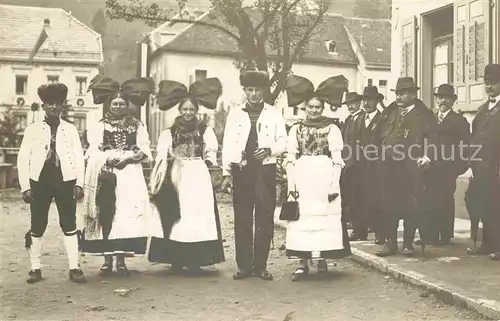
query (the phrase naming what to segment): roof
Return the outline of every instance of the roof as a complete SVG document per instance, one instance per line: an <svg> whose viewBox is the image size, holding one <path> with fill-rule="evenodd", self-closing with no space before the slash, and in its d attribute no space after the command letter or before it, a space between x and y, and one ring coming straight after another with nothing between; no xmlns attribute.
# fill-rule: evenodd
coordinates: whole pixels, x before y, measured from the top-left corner
<svg viewBox="0 0 500 321"><path fill-rule="evenodd" d="M305 62L334 63L357 64L357 58L350 44L349 37L343 27L345 22L343 16L329 16L325 15L322 24L317 28L318 32L311 38L307 49L300 61ZM163 51L189 53L221 55L225 56L229 55L234 56L238 53L238 47L235 39L232 38L222 31L202 25L196 24L191 24L193 25L157 51L158 53ZM226 26L221 17L218 17L213 14L207 14L200 21L226 27L230 30L235 30L234 28ZM332 40L336 42L337 54L334 55L328 52L326 42ZM268 49L269 57L272 58L272 50Z"/></svg>
<svg viewBox="0 0 500 321"><path fill-rule="evenodd" d="M391 62L391 21L383 19L351 18L345 18L346 27L356 42L368 66L390 66Z"/></svg>
<svg viewBox="0 0 500 321"><path fill-rule="evenodd" d="M44 27L44 19L50 19L50 27L46 27L48 37L33 60L59 61L97 63L102 61L102 51L101 36L61 8L48 8L6 5L0 5L0 23L1 27L0 40L2 47L0 54L0 59L27 60L37 41Z"/></svg>

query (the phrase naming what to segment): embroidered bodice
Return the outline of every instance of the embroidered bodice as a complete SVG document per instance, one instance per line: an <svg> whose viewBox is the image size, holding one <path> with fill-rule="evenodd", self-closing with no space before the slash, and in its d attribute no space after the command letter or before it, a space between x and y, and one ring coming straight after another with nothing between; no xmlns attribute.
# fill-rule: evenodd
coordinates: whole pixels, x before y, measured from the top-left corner
<svg viewBox="0 0 500 321"><path fill-rule="evenodd" d="M116 150L114 149L123 150L134 150L137 146L137 130L135 129L123 128L117 127L107 123L105 123L103 134L103 150Z"/></svg>
<svg viewBox="0 0 500 321"><path fill-rule="evenodd" d="M206 127L201 125L193 131L186 132L176 129L176 127L172 127L170 131L172 136L172 150L175 157L184 158L203 157L204 145L203 135Z"/></svg>
<svg viewBox="0 0 500 321"><path fill-rule="evenodd" d="M330 126L326 126L322 128L318 128L306 126L300 123L297 126L297 136L296 134L298 145L298 157L303 156L312 156L325 155L330 156L328 136L330 131Z"/></svg>

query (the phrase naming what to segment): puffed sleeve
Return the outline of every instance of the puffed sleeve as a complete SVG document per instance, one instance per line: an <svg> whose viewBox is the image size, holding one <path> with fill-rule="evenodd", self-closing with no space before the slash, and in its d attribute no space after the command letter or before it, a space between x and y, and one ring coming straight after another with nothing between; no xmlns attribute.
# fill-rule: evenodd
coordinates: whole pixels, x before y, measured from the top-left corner
<svg viewBox="0 0 500 321"><path fill-rule="evenodd" d="M87 133L87 140L89 145L86 151L84 157L87 161L89 158L101 153L103 153L101 150L104 128L104 123L100 122L96 122L98 123L93 124L88 128Z"/></svg>
<svg viewBox="0 0 500 321"><path fill-rule="evenodd" d="M168 159L171 154L172 143L172 139L170 130L164 130L160 135L157 145L157 153L155 159L155 164L153 167L150 178L150 190L151 194L156 195L160 189L162 185L165 178L168 166Z"/></svg>
<svg viewBox="0 0 500 321"><path fill-rule="evenodd" d="M331 158L334 164L340 166L340 167L344 167L344 162L342 158L343 142L342 135L339 128L335 125L331 125L330 128L328 136L328 141L329 149L331 154Z"/></svg>
<svg viewBox="0 0 500 321"><path fill-rule="evenodd" d="M150 147L150 141L148 132L146 126L142 124L138 126L137 131L137 146L140 150L147 157L143 160L148 162L153 160L153 158Z"/></svg>
<svg viewBox="0 0 500 321"><path fill-rule="evenodd" d="M215 133L211 127L207 127L205 131L203 136L204 146L204 151L205 159L211 162L213 165L217 165L217 160L218 142Z"/></svg>
<svg viewBox="0 0 500 321"><path fill-rule="evenodd" d="M342 168L345 164L342 158L343 141L341 132L339 128L335 125L331 125L329 130L328 139L329 149L331 154L331 158L334 165L333 168L333 175L330 187L330 193L332 194L336 193L340 194L340 179Z"/></svg>
<svg viewBox="0 0 500 321"><path fill-rule="evenodd" d="M287 162L294 162L296 159L299 152L299 146L297 136L298 129L298 125L293 125L290 129L288 136L286 149L287 155Z"/></svg>

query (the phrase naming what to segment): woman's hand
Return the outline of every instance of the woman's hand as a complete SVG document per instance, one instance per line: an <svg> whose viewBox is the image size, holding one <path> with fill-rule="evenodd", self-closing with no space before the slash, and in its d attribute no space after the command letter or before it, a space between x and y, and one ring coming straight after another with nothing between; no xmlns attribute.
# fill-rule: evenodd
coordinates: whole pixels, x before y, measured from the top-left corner
<svg viewBox="0 0 500 321"><path fill-rule="evenodd" d="M113 166L116 168L120 170L124 169L127 165L132 163L133 159L130 157L125 157L121 159Z"/></svg>
<svg viewBox="0 0 500 321"><path fill-rule="evenodd" d="M115 167L117 163L121 162L120 161L120 158L118 158L114 156L109 156L111 157L108 157L106 161L106 165L110 167Z"/></svg>

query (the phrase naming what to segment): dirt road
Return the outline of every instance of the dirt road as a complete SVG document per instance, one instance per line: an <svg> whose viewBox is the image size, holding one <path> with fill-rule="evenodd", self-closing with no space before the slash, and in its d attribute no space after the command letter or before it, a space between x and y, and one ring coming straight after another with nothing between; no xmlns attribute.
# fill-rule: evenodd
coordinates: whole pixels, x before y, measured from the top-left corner
<svg viewBox="0 0 500 321"><path fill-rule="evenodd" d="M2 295L2 309L1 320L73 320L77 321L116 320L146 320L151 321L162 320L267 321L369 320L373 321L404 320L482 320L478 315L456 308L444 305L425 295L419 289L402 285L375 272L360 267L348 260L338 261L336 267L330 266L330 275L323 279L314 278L303 282L291 283L290 276L294 269L294 263L287 260L278 248L284 239L283 231L277 230L275 238L276 247L271 251L269 270L275 275L275 281L267 282L257 279L234 281L230 278L235 268L233 254L232 210L230 204L220 204L227 262L205 272L203 276L173 276L168 274L167 266L149 264L144 256L128 260L128 266L132 273L128 278L113 277L105 279L99 277L97 272L102 262L98 257L81 257L82 265L89 282L84 285L73 284L67 280L67 263L54 205L51 209L51 221L45 237L42 261L45 280L35 285L25 284L30 261L25 250L23 236L28 228L29 216L28 207L15 197L5 193L0 200L2 256L0 275ZM131 289L127 296L122 296L114 292L120 289Z"/></svg>

